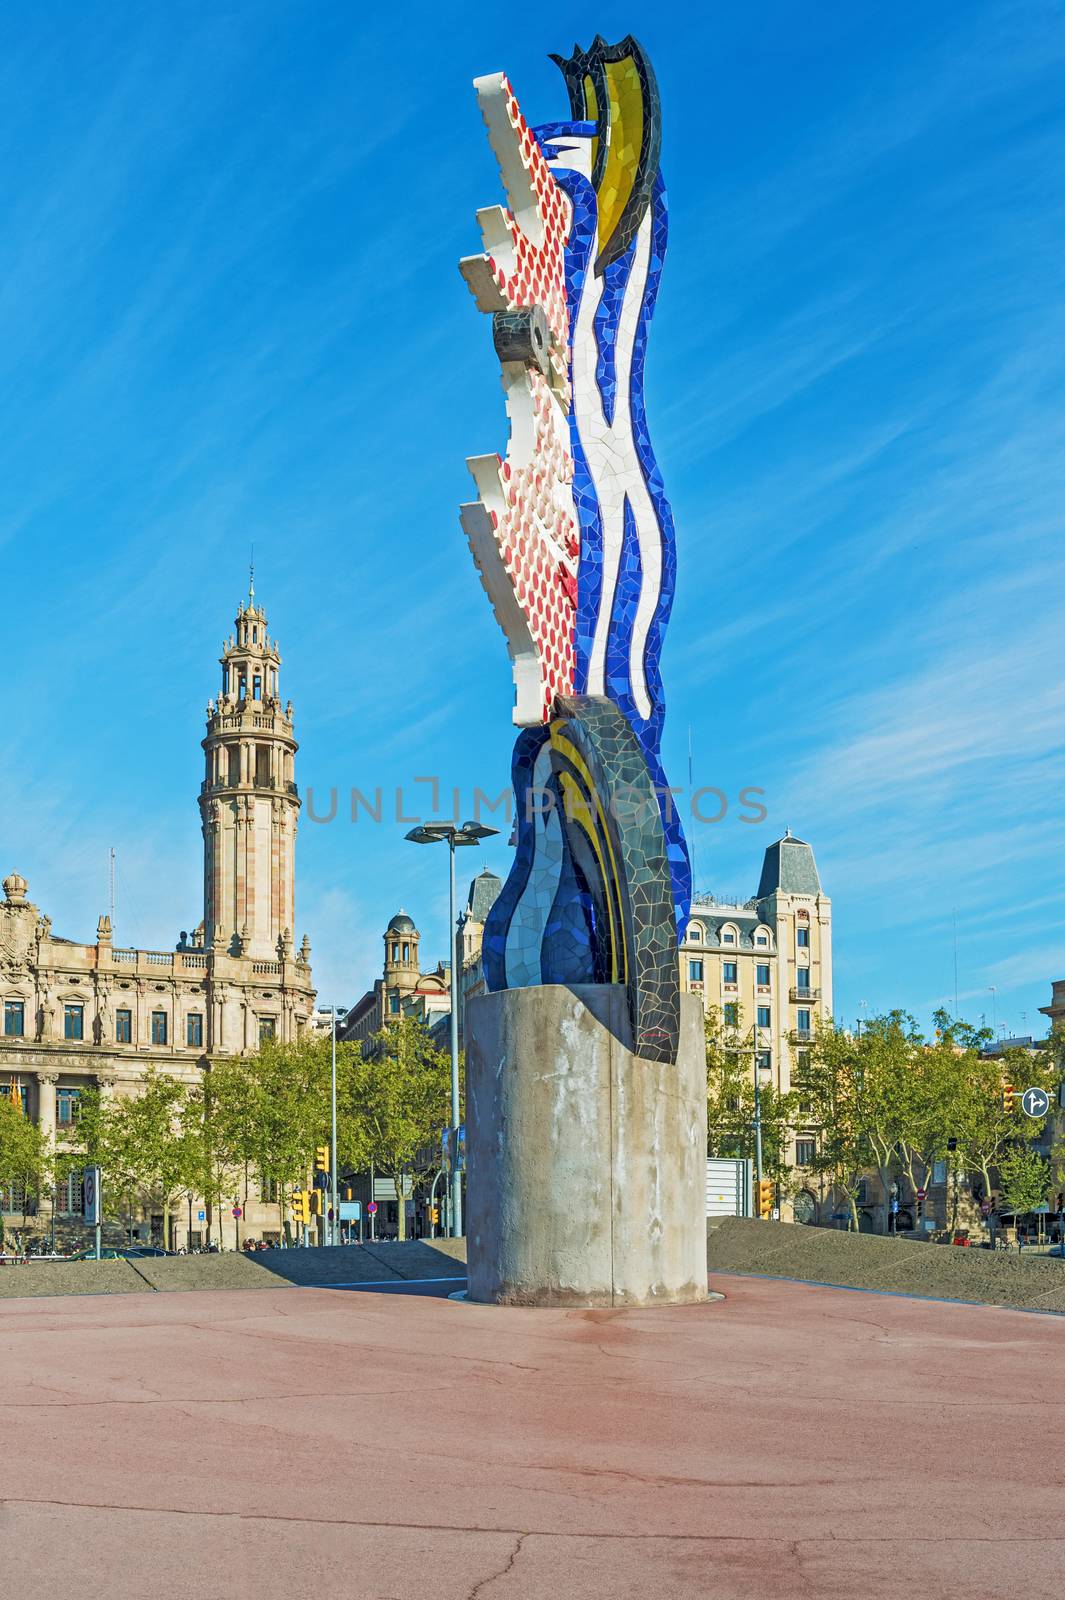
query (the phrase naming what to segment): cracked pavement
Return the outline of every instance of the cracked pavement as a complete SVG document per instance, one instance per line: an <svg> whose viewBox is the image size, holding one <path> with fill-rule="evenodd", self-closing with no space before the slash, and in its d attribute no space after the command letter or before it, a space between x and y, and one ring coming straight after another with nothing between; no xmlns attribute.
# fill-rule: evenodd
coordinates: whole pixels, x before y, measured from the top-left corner
<svg viewBox="0 0 1065 1600"><path fill-rule="evenodd" d="M729 1277L724 1301L703 1307L597 1312L497 1309L447 1301L299 1288L0 1303L0 1424L6 1468L0 1498L0 1548L7 1591L32 1597L126 1600L270 1600L324 1585L349 1600L641 1600L652 1591L676 1600L920 1594L928 1600L970 1592L988 1600L1058 1596L1065 1564L1060 1512L1063 1471L1041 1441L1057 1432L1065 1405L1065 1345L1059 1320L997 1309L865 1297L807 1285Z"/></svg>

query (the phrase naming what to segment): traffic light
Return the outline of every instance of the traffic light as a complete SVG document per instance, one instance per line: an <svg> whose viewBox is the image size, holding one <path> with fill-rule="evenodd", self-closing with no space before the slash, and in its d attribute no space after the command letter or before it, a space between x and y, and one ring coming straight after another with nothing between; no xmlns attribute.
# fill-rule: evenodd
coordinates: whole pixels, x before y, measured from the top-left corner
<svg viewBox="0 0 1065 1600"><path fill-rule="evenodd" d="M319 1172L328 1172L330 1169L330 1151L328 1145L321 1145L316 1147L315 1156L315 1170Z"/></svg>
<svg viewBox="0 0 1065 1600"><path fill-rule="evenodd" d="M1014 1085L1007 1083L1003 1083L1002 1090L1002 1109L1007 1115L1014 1111L1018 1097L1018 1091Z"/></svg>
<svg viewBox="0 0 1065 1600"><path fill-rule="evenodd" d="M439 1207L435 1205L430 1206L429 1214L431 1223L435 1226L439 1223Z"/></svg>
<svg viewBox="0 0 1065 1600"><path fill-rule="evenodd" d="M310 1214L314 1216L323 1216L323 1198L321 1189L315 1189L310 1191L308 1197Z"/></svg>
<svg viewBox="0 0 1065 1600"><path fill-rule="evenodd" d="M769 1179L761 1179L756 1186L756 1213L759 1218L767 1218L771 1217L775 1204L774 1185Z"/></svg>
<svg viewBox="0 0 1065 1600"><path fill-rule="evenodd" d="M310 1213L309 1196L307 1191L299 1190L293 1192L290 1202L294 1221L300 1225L306 1225L310 1219Z"/></svg>

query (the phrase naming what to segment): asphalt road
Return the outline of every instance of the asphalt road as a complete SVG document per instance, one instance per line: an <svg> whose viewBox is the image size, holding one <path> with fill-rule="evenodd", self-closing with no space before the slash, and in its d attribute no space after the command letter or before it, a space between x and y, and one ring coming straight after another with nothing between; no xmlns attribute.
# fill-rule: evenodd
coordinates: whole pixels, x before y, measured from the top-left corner
<svg viewBox="0 0 1065 1600"><path fill-rule="evenodd" d="M1058 1600L1065 1565L1064 1472L1056 1446L1065 1399L1065 1343L1059 1318L730 1276L715 1281L727 1298L710 1306L629 1311L561 1311L484 1307L421 1294L422 1283L362 1294L285 1287L0 1302L0 1431L7 1463L0 1514L5 1593L56 1600L287 1600L310 1592L372 1600L647 1600L788 1600L792 1597Z"/></svg>

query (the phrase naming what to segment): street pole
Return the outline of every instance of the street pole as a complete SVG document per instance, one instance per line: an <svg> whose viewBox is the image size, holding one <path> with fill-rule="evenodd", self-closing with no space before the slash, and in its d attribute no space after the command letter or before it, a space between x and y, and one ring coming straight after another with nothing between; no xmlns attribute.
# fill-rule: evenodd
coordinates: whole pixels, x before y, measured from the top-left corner
<svg viewBox="0 0 1065 1600"><path fill-rule="evenodd" d="M339 1205L338 1201L339 1191L337 1165L337 1069L336 1036L337 1016L335 1002L332 1006L331 1098L331 1201L332 1219L330 1229L330 1243L335 1246L339 1241Z"/></svg>
<svg viewBox="0 0 1065 1600"><path fill-rule="evenodd" d="M451 1120L452 1166L448 1231L451 1237L461 1237L463 1233L462 1210L462 1179L458 1161L458 1131L460 1122L458 1009L461 1002L461 961L458 950L458 933L456 917L456 876L455 851L457 846L473 846L500 831L469 820L460 827L451 822L431 822L414 827L405 837L408 841L420 844L435 844L446 840L449 847L450 1030L451 1068Z"/></svg>
<svg viewBox="0 0 1065 1600"><path fill-rule="evenodd" d="M756 1147L756 1175L758 1183L761 1183L763 1175L763 1158L760 1085L757 1049L754 1058L755 1119Z"/></svg>
<svg viewBox="0 0 1065 1600"><path fill-rule="evenodd" d="M458 1132L460 1116L459 1079L458 1009L460 985L459 966L457 958L455 838L453 832L449 837L450 878L449 883L449 914L451 971L450 975L451 993L450 1018L452 1157L451 1187L452 1191L451 1222L451 1237L462 1237L462 1182L458 1159Z"/></svg>

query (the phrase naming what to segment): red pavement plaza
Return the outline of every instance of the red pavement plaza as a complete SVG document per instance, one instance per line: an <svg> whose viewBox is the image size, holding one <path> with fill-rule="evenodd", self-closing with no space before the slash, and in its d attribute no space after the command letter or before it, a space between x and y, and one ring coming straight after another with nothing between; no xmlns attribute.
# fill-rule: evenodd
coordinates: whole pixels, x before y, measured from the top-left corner
<svg viewBox="0 0 1065 1600"><path fill-rule="evenodd" d="M723 1276L724 1303L656 1311L528 1311L312 1288L0 1302L0 1424L4 1443L3 1592L26 1599L263 1599L327 1593L349 1600L555 1600L644 1597L908 1596L1057 1597L1065 1572L1065 1518L1056 1446L1065 1391L1065 1324L1058 1318Z"/></svg>

